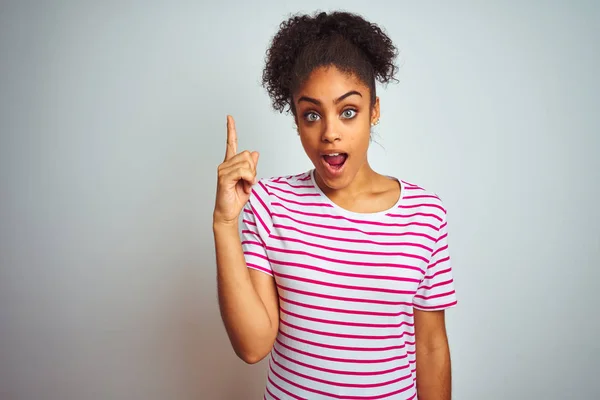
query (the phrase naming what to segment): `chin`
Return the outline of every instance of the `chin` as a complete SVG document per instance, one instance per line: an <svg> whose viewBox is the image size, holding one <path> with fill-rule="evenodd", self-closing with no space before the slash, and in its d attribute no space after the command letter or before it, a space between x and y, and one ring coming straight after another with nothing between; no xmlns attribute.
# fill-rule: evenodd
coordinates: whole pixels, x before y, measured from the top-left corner
<svg viewBox="0 0 600 400"><path fill-rule="evenodd" d="M342 173L336 176L329 176L328 171L324 171L320 168L316 168L316 172L319 177L321 182L328 188L332 190L340 190L345 188L351 183L352 179L351 174L347 173L350 171L342 171Z"/></svg>

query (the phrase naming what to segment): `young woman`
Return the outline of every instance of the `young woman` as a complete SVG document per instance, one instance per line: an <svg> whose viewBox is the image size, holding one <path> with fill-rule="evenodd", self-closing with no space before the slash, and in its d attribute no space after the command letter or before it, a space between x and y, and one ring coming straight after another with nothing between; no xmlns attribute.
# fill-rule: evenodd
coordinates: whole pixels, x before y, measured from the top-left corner
<svg viewBox="0 0 600 400"><path fill-rule="evenodd" d="M450 399L451 387L450 356L445 327L444 310L457 304L447 242L446 210L437 196L414 184L373 171L367 158L372 125L379 123L380 106L375 83L394 80L396 48L381 29L356 15L338 12L293 17L283 23L269 48L263 81L276 110L291 109L301 142L315 168L298 175L257 180L258 152L238 151L234 120L228 116L226 156L218 171L218 183L213 226L217 260L219 305L224 323L235 353L247 363L255 363L270 355L264 399ZM242 214L241 239L237 224Z"/></svg>

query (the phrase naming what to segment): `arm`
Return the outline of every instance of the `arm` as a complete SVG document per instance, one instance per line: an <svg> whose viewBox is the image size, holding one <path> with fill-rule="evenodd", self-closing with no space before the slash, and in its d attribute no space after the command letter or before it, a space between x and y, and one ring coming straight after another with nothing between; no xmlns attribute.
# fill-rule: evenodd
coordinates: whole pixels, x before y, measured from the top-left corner
<svg viewBox="0 0 600 400"><path fill-rule="evenodd" d="M449 348L446 332L445 323L445 315L444 311L425 311L414 309L416 351L417 391L419 400L451 400L451 364Z"/></svg>
<svg viewBox="0 0 600 400"><path fill-rule="evenodd" d="M222 318L231 343L238 357L248 363L253 364L263 359L271 350L277 334L279 322L278 297L277 291L273 277L265 273L247 268L239 235L237 225L215 224L213 228L217 261L217 280L219 305Z"/></svg>
<svg viewBox="0 0 600 400"><path fill-rule="evenodd" d="M228 336L236 354L247 363L255 363L263 359L271 350L278 330L278 297L273 277L263 273L248 270L238 228L240 214L245 205L249 202L253 184L256 183L256 170L259 153L246 151L237 154L237 134L233 117L227 116L227 144L224 162L218 166L218 175L217 192L213 217L213 228L217 266L217 279L219 308Z"/></svg>

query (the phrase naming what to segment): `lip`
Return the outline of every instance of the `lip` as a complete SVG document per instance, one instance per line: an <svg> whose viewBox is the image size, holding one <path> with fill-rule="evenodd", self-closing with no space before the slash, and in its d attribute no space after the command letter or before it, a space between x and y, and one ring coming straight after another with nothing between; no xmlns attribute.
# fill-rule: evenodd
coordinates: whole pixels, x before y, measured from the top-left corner
<svg viewBox="0 0 600 400"><path fill-rule="evenodd" d="M335 149L326 151L320 153L321 157L324 156L328 155L333 154L339 153L348 154L348 153L340 149L341 150Z"/></svg>
<svg viewBox="0 0 600 400"><path fill-rule="evenodd" d="M344 171L349 157L348 154L342 151L329 151L331 152L323 153L320 158L320 159L327 176L331 178L336 178L342 175ZM336 153L342 153L346 154L346 160L343 165L339 168L333 168L330 164L326 162L323 156L331 154L335 154Z"/></svg>

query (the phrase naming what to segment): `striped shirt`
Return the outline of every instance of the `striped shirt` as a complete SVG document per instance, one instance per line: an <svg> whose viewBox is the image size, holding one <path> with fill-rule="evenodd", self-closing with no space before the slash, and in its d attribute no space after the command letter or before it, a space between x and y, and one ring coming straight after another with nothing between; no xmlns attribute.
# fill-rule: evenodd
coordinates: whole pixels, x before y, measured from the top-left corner
<svg viewBox="0 0 600 400"><path fill-rule="evenodd" d="M336 205L317 187L312 170L300 175L262 179L254 187L249 201L243 211L242 244L247 266L273 276L278 290L280 310L279 331L269 358L269 366L264 399L416 399L416 356L413 310L443 310L457 304L447 241L446 211L438 197L416 185L400 180L401 194L397 203L387 211L366 214L351 212Z"/></svg>

